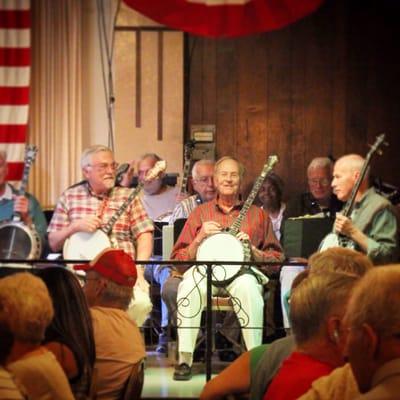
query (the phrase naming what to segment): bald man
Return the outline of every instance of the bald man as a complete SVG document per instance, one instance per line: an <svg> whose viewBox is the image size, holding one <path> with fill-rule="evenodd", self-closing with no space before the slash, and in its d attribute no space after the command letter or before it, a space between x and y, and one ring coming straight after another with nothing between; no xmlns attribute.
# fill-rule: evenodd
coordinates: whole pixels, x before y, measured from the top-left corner
<svg viewBox="0 0 400 400"><path fill-rule="evenodd" d="M367 254L374 264L384 264L396 261L398 256L398 228L395 211L389 201L375 192L374 188L369 187L369 178L368 171L363 180L355 197L355 205L350 218L340 214L336 214L334 228L336 232L345 236L350 239L354 244L356 249ZM344 156L337 160L334 166L332 186L334 192L339 200L346 202L350 199L353 188L359 177L365 160L360 155L354 154L350 154Z"/></svg>

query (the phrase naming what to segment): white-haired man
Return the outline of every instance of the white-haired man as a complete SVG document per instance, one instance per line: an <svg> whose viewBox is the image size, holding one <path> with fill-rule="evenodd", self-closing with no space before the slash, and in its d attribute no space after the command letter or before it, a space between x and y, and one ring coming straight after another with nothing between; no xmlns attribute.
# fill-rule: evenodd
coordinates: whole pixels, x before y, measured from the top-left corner
<svg viewBox="0 0 400 400"><path fill-rule="evenodd" d="M224 157L215 163L214 179L217 195L215 199L197 207L190 215L172 252L171 259L190 261L196 259L196 254L201 242L205 239L231 226L237 218L243 205L239 198L241 182L243 178L244 168L237 160L231 157ZM203 268L193 267L188 269L184 267L183 279L178 288L177 311L180 321L178 329L179 345L179 362L175 369L174 380L191 380L191 367L193 360L193 354L200 323L202 309L205 305L206 297L206 284ZM252 267L235 276L222 286L213 286L213 293L224 292L238 299L234 309L243 328L248 327L253 329L243 329L244 340L248 349L260 344L262 339L263 313L264 300L262 294L262 286L269 280L256 268ZM248 211L240 227L240 231L237 235L238 240L247 243L255 260L281 262L283 257L279 243L274 235L272 225L267 213L256 206L251 206Z"/></svg>
<svg viewBox="0 0 400 400"><path fill-rule="evenodd" d="M369 187L369 176L367 174L362 181L355 197L355 205L352 214L348 217L338 213L335 220L334 227L337 233L341 234L350 239L356 249L368 255L374 264L383 264L396 261L398 256L398 226L395 212L390 202L383 197L377 194L373 187ZM359 177L365 161L360 155L354 154L349 154L338 159L335 164L333 174L332 188L338 199L344 202L348 201L351 196L353 188Z"/></svg>
<svg viewBox="0 0 400 400"><path fill-rule="evenodd" d="M100 145L96 145L86 149L81 155L81 168L85 180L67 189L61 196L58 202L49 227L49 244L53 251L61 250L66 240L75 233L80 232L94 233L98 229L105 226L121 207L133 190L121 187L115 187L115 174L117 165L114 160L114 155L108 147ZM128 253L132 258L145 261L151 257L153 242L153 223L148 217L139 198L135 197L113 226L109 235L111 243ZM138 266L138 277L134 290L134 298L128 312L138 325L142 324L152 307L149 295L149 286L144 277L143 267Z"/></svg>
<svg viewBox="0 0 400 400"><path fill-rule="evenodd" d="M308 214L312 215L322 213L332 216L341 209L342 204L332 192L331 184L332 180L332 176L333 164L330 158L326 157L317 157L312 159L307 169L308 192L304 193L299 196L292 199L288 202L284 217L296 217Z"/></svg>
<svg viewBox="0 0 400 400"><path fill-rule="evenodd" d="M196 193L193 195L181 201L174 209L170 219L170 224L172 224L178 219L183 218L187 219L190 213L199 205L214 199L216 195L216 192L213 180L214 166L215 162L211 160L203 159L195 162L192 168L192 180L193 188Z"/></svg>

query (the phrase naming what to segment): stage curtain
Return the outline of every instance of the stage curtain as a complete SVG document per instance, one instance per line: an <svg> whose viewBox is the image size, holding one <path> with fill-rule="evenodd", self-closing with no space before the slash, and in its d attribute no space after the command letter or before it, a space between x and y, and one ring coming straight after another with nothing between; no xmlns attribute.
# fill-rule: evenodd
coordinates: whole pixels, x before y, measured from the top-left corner
<svg viewBox="0 0 400 400"><path fill-rule="evenodd" d="M44 208L54 206L61 192L73 183L81 180L81 171L79 167L79 159L82 149L83 132L82 125L83 102L82 95L84 89L82 57L84 40L83 33L83 12L84 2L80 0L34 0L32 4L32 64L29 136L29 141L37 145L39 150L29 187L30 191L38 198Z"/></svg>

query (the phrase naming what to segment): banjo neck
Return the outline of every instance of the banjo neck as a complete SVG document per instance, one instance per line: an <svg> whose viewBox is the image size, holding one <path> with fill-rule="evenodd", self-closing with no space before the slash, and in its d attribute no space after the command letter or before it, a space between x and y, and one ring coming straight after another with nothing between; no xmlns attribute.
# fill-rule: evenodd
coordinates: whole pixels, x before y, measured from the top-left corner
<svg viewBox="0 0 400 400"><path fill-rule="evenodd" d="M166 162L163 160L157 162L153 168L148 172L144 181L138 183L137 187L132 191L128 197L107 223L99 229L108 235L110 234L116 222L119 218L125 211L129 205L142 189L145 182L148 182L157 178L161 172L165 170L166 166Z"/></svg>
<svg viewBox="0 0 400 400"><path fill-rule="evenodd" d="M245 202L237 217L230 228L229 228L228 232L235 236L240 230L241 225L250 207L253 203L258 192L265 179L268 174L273 168L278 161L278 157L276 155L272 155L268 157L268 161L264 166L260 174L257 178L250 193Z"/></svg>
<svg viewBox="0 0 400 400"><path fill-rule="evenodd" d="M195 141L191 140L189 142L185 144L184 157L185 161L184 162L182 179L180 187L178 199L180 195L188 195L187 185L189 176L194 146L194 142Z"/></svg>
<svg viewBox="0 0 400 400"><path fill-rule="evenodd" d="M359 176L352 189L349 200L348 200L343 208L342 213L345 217L350 217L351 214L354 208L355 202L356 197L361 184L365 177L370 163L373 155L376 151L378 154L382 154L382 151L380 150L380 146L385 143L385 134L383 133L376 137L375 143L372 145L370 150L366 156L364 163Z"/></svg>
<svg viewBox="0 0 400 400"><path fill-rule="evenodd" d="M24 196L26 194L26 190L28 182L28 180L31 168L32 165L35 160L38 149L35 145L28 145L25 150L24 167L23 174L18 192L19 197L20 196ZM15 213L13 217L13 221L21 221L21 217L19 213Z"/></svg>

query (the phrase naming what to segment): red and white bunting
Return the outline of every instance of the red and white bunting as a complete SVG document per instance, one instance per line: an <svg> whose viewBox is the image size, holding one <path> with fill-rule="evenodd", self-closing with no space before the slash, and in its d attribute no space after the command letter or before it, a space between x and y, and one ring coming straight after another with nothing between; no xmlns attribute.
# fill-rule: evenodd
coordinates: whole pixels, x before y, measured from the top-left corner
<svg viewBox="0 0 400 400"><path fill-rule="evenodd" d="M304 17L314 11L322 4L324 0L123 0L127 5L155 21L172 28L202 36L215 37L234 37L280 29L285 26Z"/></svg>

